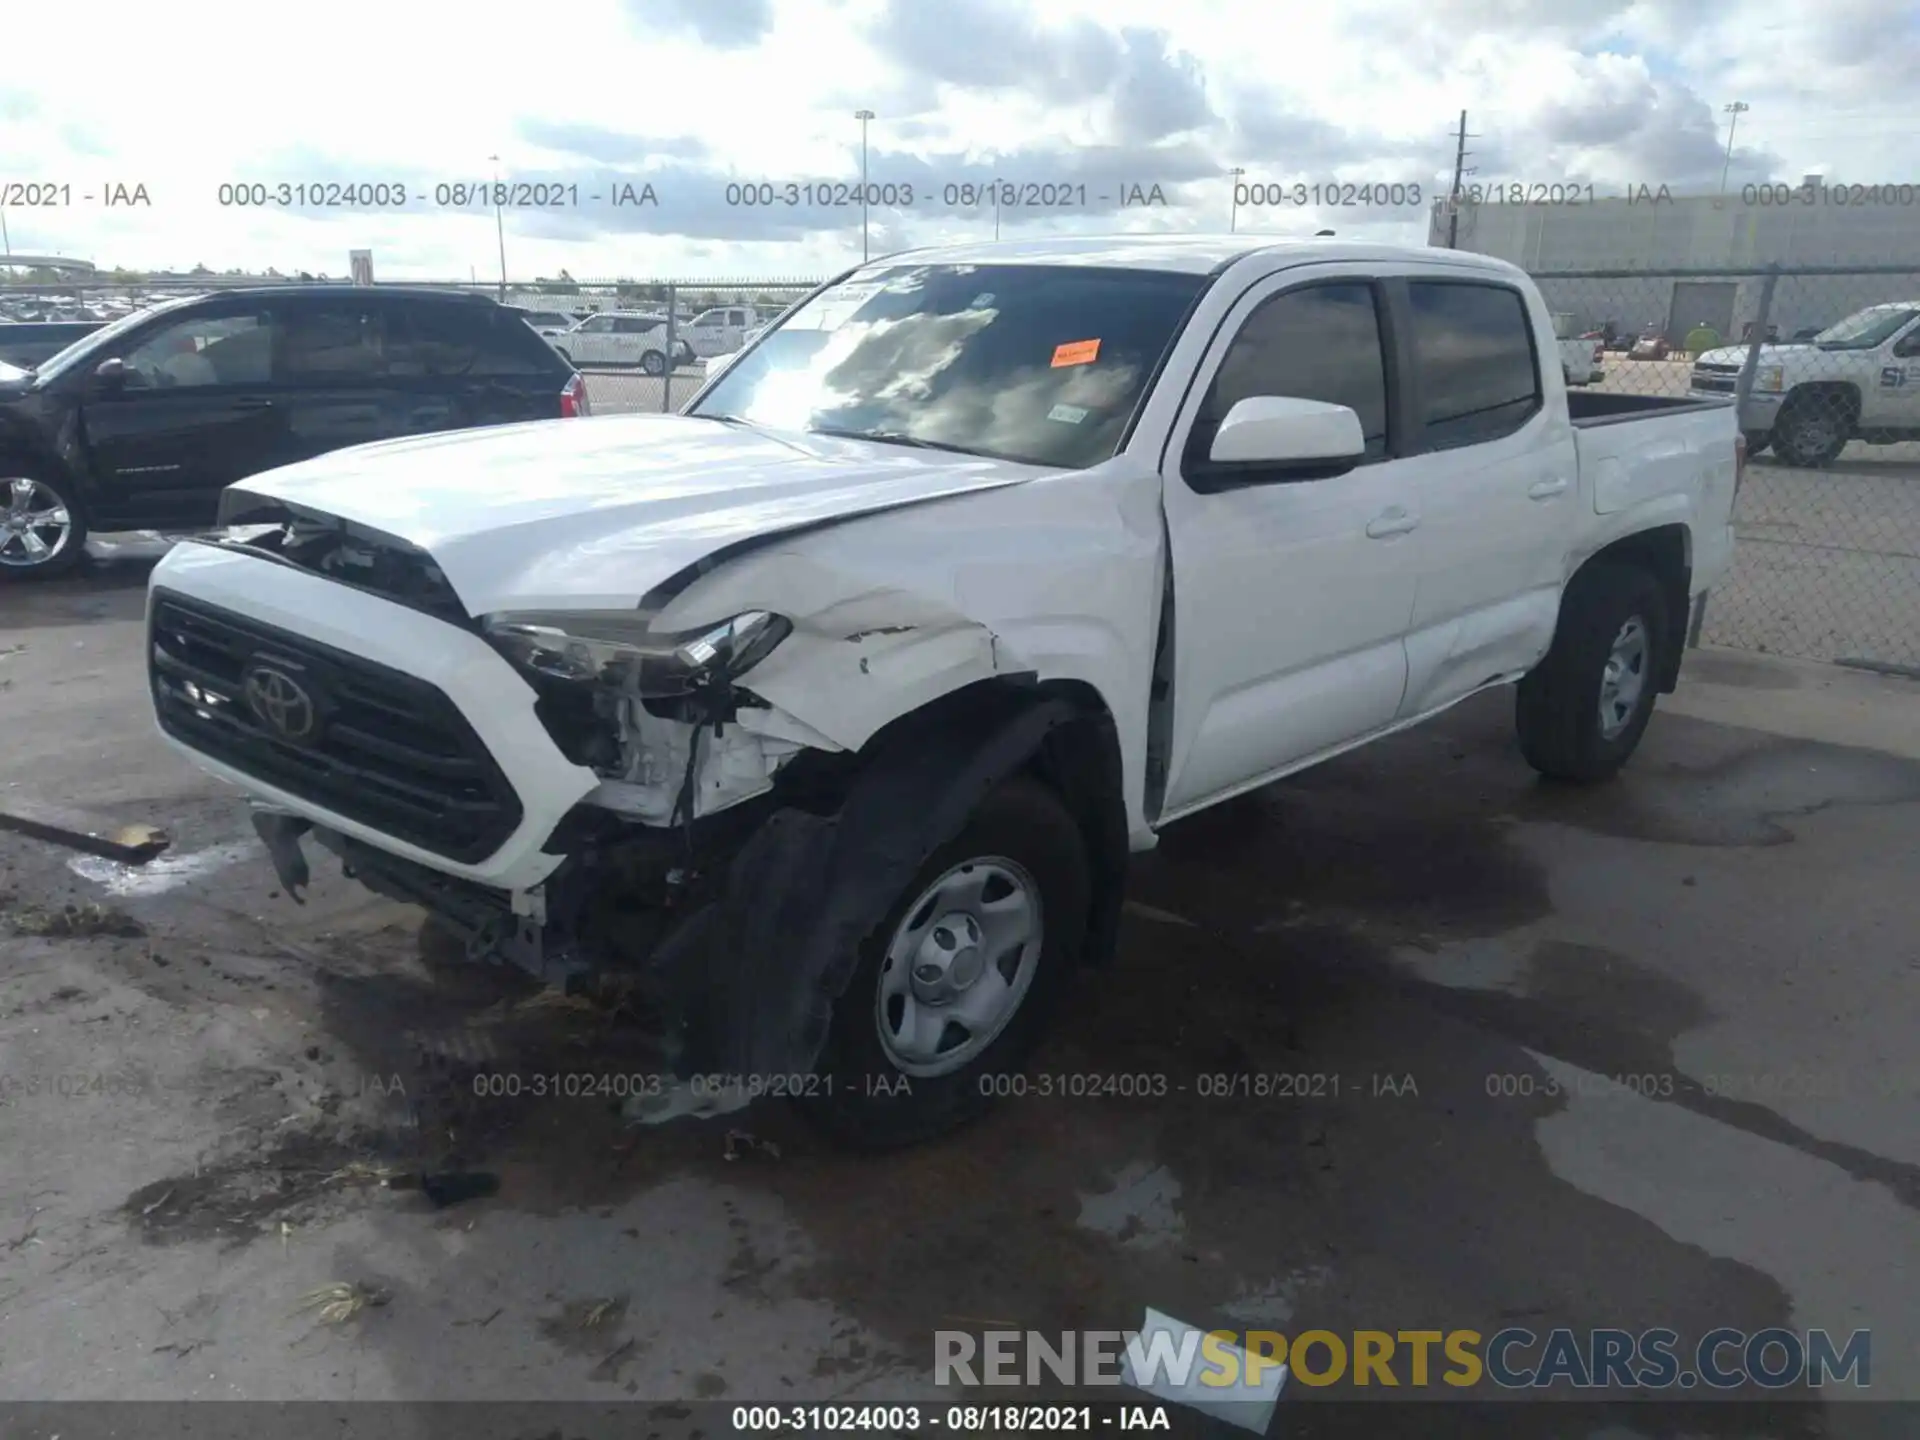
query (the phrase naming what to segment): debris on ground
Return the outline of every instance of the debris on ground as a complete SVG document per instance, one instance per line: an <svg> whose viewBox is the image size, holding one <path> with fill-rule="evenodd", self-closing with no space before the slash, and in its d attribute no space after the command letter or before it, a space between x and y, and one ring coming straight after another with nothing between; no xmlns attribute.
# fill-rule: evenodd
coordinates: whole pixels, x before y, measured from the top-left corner
<svg viewBox="0 0 1920 1440"><path fill-rule="evenodd" d="M489 1197L498 1193L500 1183L498 1176L489 1172L471 1171L453 1171L419 1176L418 1187L436 1207L443 1208L471 1200Z"/></svg>
<svg viewBox="0 0 1920 1440"><path fill-rule="evenodd" d="M632 1095L622 1103L621 1112L627 1123L637 1125L658 1125L685 1116L705 1119L747 1108L753 1098L746 1087L695 1086L686 1081L673 1080L658 1092Z"/></svg>
<svg viewBox="0 0 1920 1440"><path fill-rule="evenodd" d="M758 1152L779 1160L781 1151L774 1142L761 1140L745 1130L734 1129L727 1132L723 1157L726 1161L733 1161L748 1153Z"/></svg>
<svg viewBox="0 0 1920 1440"><path fill-rule="evenodd" d="M13 904L10 897L0 896L0 909L11 932L18 936L45 938L79 938L101 936L132 938L146 936L146 927L123 911L93 902L70 904L56 910L29 904Z"/></svg>
<svg viewBox="0 0 1920 1440"><path fill-rule="evenodd" d="M346 1324L368 1308L384 1307L391 1299L390 1293L382 1289L356 1282L346 1283L336 1282L312 1291L303 1297L300 1311L314 1311L318 1323L336 1326Z"/></svg>
<svg viewBox="0 0 1920 1440"><path fill-rule="evenodd" d="M0 829L10 830L40 840L130 864L143 864L165 851L172 841L165 831L149 824L111 824L81 812L20 797L9 797L0 807Z"/></svg>
<svg viewBox="0 0 1920 1440"><path fill-rule="evenodd" d="M329 1184L384 1185L393 1182L395 1172L393 1168L362 1160L355 1160L329 1174L324 1183Z"/></svg>
<svg viewBox="0 0 1920 1440"><path fill-rule="evenodd" d="M575 1354L604 1359L610 1338L625 1323L631 1298L625 1294L608 1297L567 1301L558 1314L541 1319L537 1326L545 1338Z"/></svg>

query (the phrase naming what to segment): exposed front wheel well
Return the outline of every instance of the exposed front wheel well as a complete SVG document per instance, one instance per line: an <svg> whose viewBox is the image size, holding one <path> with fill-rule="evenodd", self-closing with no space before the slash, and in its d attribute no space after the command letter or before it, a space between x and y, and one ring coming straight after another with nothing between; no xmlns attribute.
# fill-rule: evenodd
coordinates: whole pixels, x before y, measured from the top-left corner
<svg viewBox="0 0 1920 1440"><path fill-rule="evenodd" d="M1127 872L1129 849L1122 754L1116 723L1104 697L1091 685L1080 681L1001 677L964 686L888 723L856 753L807 752L781 773L787 801L821 814L835 811L864 775L878 767L939 765L958 750L992 745L1032 711L1052 711L1054 720L1037 733L1035 743L1013 757L1007 774L1026 774L1058 795L1084 837L1094 890L1083 955L1096 963L1110 957L1117 939L1119 900Z"/></svg>
<svg viewBox="0 0 1920 1440"><path fill-rule="evenodd" d="M1588 558L1574 578L1598 565L1628 564L1644 570L1655 579L1665 600L1666 635L1676 638L1660 657L1659 693L1671 693L1677 686L1691 606L1691 536L1687 525L1675 524L1657 527L1618 539ZM1564 594L1573 595L1577 587L1571 580Z"/></svg>

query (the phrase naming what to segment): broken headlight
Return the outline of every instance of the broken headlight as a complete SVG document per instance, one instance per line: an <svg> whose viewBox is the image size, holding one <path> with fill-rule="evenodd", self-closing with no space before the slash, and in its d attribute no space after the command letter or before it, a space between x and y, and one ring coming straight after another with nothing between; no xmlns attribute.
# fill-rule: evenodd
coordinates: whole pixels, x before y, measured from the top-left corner
<svg viewBox="0 0 1920 1440"><path fill-rule="evenodd" d="M643 617L634 613L577 613L511 612L486 617L482 623L486 638L514 665L531 676L565 682L631 687L644 697L666 697L687 694L709 678L739 676L766 657L791 633L791 621L767 611L750 611L714 625L677 633L650 632Z"/></svg>

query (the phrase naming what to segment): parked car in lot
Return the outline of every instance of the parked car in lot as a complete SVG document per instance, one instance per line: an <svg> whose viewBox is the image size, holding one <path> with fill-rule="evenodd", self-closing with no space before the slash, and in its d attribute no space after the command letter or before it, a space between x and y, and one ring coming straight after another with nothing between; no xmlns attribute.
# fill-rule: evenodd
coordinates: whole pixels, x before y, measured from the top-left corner
<svg viewBox="0 0 1920 1440"><path fill-rule="evenodd" d="M289 285L181 300L134 313L81 339L33 371L0 371L0 577L59 574L79 562L88 530L200 528L214 521L222 488L243 477L363 442L588 412L581 378L507 309L485 296L428 290Z"/></svg>
<svg viewBox="0 0 1920 1440"><path fill-rule="evenodd" d="M1663 360L1669 357L1671 345L1656 322L1644 328L1629 350L1629 358L1635 360Z"/></svg>
<svg viewBox="0 0 1920 1440"><path fill-rule="evenodd" d="M1851 439L1879 445L1920 439L1920 304L1920 300L1871 306L1798 343L1763 345L1758 354L1752 388L1740 419L1752 454L1771 445L1780 459L1791 465L1816 466L1832 462ZM1701 397L1734 395L1747 347L1725 347L1701 353L1691 372L1690 393Z"/></svg>
<svg viewBox="0 0 1920 1440"><path fill-rule="evenodd" d="M1567 392L1540 292L1518 267L1467 252L1237 236L1129 236L953 246L873 261L821 288L700 389L687 414L636 414L358 449L258 476L228 491L223 538L176 547L151 576L150 682L160 729L189 759L254 797L256 825L290 894L307 884L309 838L378 892L427 906L480 958L514 963L553 983L618 970L670 1018L676 1073L730 1099L787 1092L847 1144L878 1148L929 1136L971 1116L1027 1057L1077 966L1111 962L1129 852L1151 849L1167 824L1512 682L1522 755L1543 774L1591 783L1624 765L1679 673L1690 606L1727 574L1743 449L1729 402Z"/></svg>
<svg viewBox="0 0 1920 1440"><path fill-rule="evenodd" d="M551 342L567 361L581 367L637 367L650 375L666 374L669 337L667 316L658 312L605 311L584 320ZM674 368L691 364L697 355L689 339L680 332L673 337Z"/></svg>
<svg viewBox="0 0 1920 1440"><path fill-rule="evenodd" d="M570 332L578 322L576 318L561 311L521 309L515 311L543 338L552 341Z"/></svg>
<svg viewBox="0 0 1920 1440"><path fill-rule="evenodd" d="M68 346L102 328L108 321L13 322L0 324L0 362L19 368L34 368Z"/></svg>

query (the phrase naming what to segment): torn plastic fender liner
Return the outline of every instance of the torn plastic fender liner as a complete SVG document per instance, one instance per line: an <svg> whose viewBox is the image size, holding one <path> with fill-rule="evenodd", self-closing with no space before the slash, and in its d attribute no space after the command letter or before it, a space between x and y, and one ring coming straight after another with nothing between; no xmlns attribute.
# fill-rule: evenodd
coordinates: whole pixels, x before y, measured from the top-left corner
<svg viewBox="0 0 1920 1440"><path fill-rule="evenodd" d="M734 857L721 894L688 956L681 983L699 986L685 1065L743 1074L805 1074L817 1063L827 1038L833 1002L844 992L857 965L862 945L898 902L928 855L957 835L983 797L1035 755L1054 731L1086 716L1066 699L1015 697L1019 708L986 713L978 727L956 725L950 715L893 737L854 782L838 814L825 817L789 809L771 815ZM1118 919L1125 860L1124 818L1115 836L1103 824L1095 864L1095 914L1089 916L1088 946L1110 945ZM1112 873L1115 841L1121 872Z"/></svg>

